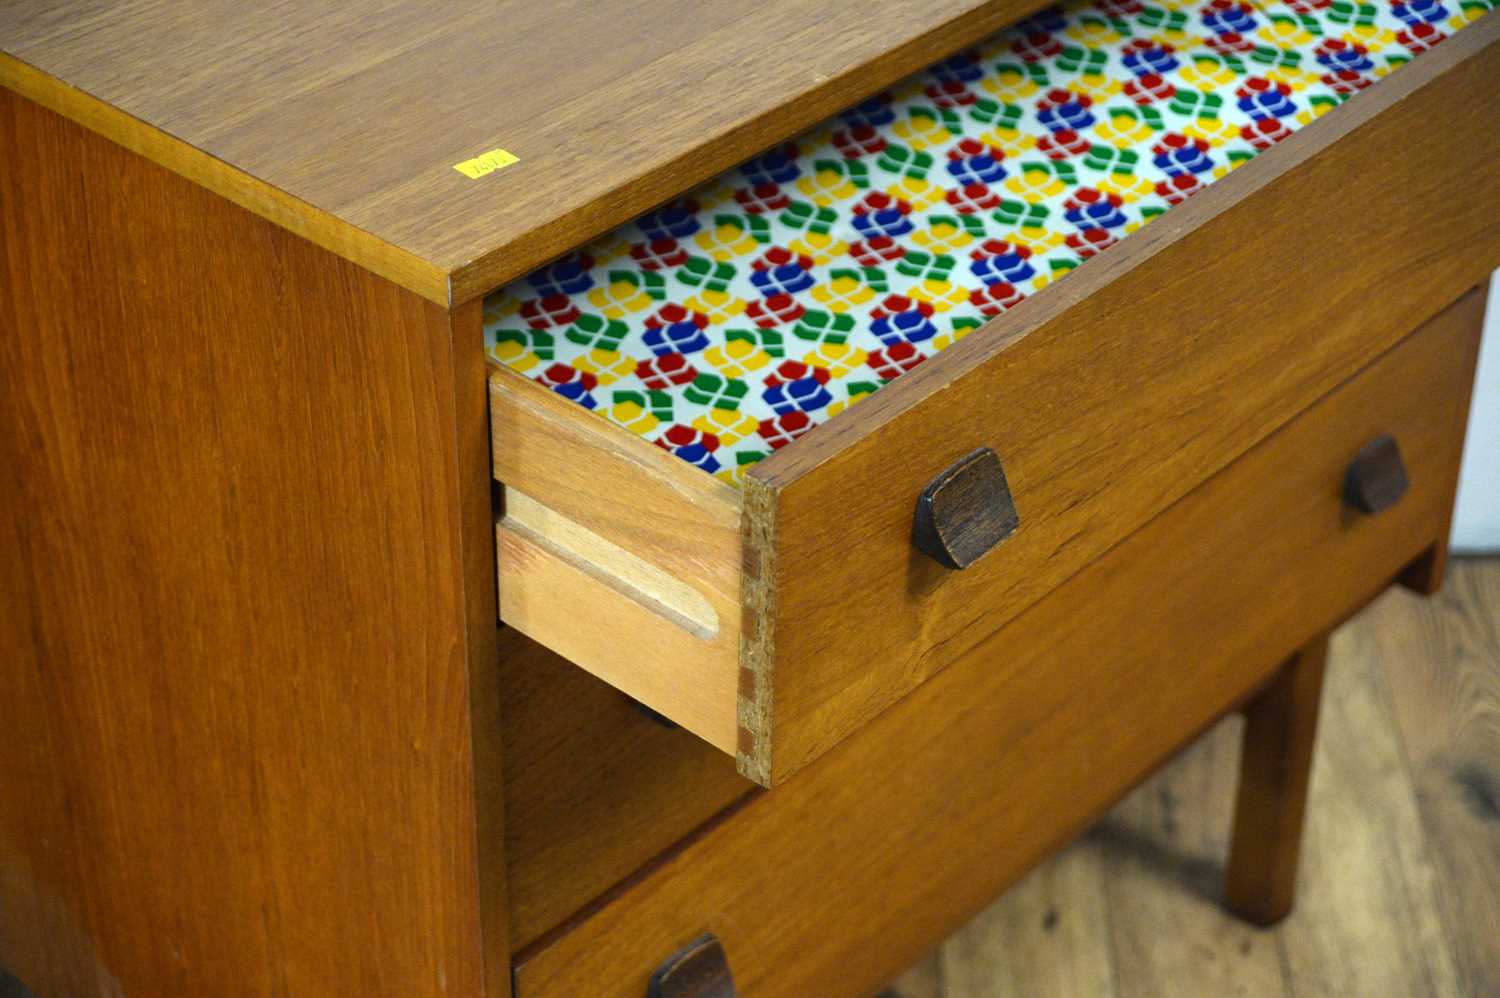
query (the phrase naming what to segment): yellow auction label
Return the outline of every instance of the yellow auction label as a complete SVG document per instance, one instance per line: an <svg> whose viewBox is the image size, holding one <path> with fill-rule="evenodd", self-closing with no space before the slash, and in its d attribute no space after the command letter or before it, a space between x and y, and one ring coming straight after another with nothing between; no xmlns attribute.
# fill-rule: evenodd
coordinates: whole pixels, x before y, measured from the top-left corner
<svg viewBox="0 0 1500 998"><path fill-rule="evenodd" d="M476 179L518 162L518 157L503 148L497 148L465 161L455 164L453 168L471 179Z"/></svg>

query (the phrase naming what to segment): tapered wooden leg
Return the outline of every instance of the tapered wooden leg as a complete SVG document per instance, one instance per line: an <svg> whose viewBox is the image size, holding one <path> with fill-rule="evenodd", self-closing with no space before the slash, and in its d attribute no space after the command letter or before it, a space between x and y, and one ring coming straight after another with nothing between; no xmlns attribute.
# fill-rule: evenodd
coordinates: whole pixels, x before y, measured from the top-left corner
<svg viewBox="0 0 1500 998"><path fill-rule="evenodd" d="M1254 924L1268 926L1287 916L1293 904L1299 852L1327 649L1326 634L1302 648L1246 706L1240 778L1226 882L1226 905L1231 911Z"/></svg>

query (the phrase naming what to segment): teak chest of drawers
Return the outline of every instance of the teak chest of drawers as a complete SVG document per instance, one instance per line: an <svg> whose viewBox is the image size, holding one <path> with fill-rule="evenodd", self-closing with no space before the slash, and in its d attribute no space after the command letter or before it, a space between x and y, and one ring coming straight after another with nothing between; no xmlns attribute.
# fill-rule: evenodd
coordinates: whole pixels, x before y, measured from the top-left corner
<svg viewBox="0 0 1500 998"><path fill-rule="evenodd" d="M983 39L1039 10L1035 3L676 5L344 5L336 11L51 2L0 10L0 451L6 465L0 576L0 962L39 994L843 995L874 991L1228 710L1249 716L1226 900L1249 919L1273 922L1290 907L1326 634L1393 580L1430 592L1440 581L1487 275L1500 263L1500 22L1485 5L1153 5L1119 0L1043 14L993 43ZM1152 114L1207 114L1230 71L1248 76L1242 140L1150 124ZM1163 188L1132 187L1135 119L1162 136ZM1020 189L1069 175L1071 229L1041 222L1053 195ZM1287 37L1345 24L1307 70Z"/></svg>

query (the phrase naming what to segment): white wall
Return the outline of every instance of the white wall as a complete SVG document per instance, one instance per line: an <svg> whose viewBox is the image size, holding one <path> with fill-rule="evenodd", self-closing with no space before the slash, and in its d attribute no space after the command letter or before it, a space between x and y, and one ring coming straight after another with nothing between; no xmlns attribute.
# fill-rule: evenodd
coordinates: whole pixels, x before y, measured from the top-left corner
<svg viewBox="0 0 1500 998"><path fill-rule="evenodd" d="M1466 445L1461 473L1452 538L1453 550L1462 552L1500 551L1500 271L1492 277Z"/></svg>

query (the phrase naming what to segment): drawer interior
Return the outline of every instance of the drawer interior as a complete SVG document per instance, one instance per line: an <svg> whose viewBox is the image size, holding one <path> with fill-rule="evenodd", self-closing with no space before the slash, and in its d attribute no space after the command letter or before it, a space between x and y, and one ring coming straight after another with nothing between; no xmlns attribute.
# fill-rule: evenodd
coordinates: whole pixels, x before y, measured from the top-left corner
<svg viewBox="0 0 1500 998"><path fill-rule="evenodd" d="M1254 6L1219 0L1203 5L1096 0L1046 12L927 70L486 298L484 323L494 370L491 385L495 477L507 487L498 533L501 613L503 620L738 758L747 774L766 780L752 757L773 724L745 651L769 639L755 632L775 604L779 577L746 551L771 524L742 487L748 470L1022 302L1390 73L1487 9L1482 3L1447 8L1322 6L1297 0Z"/></svg>

